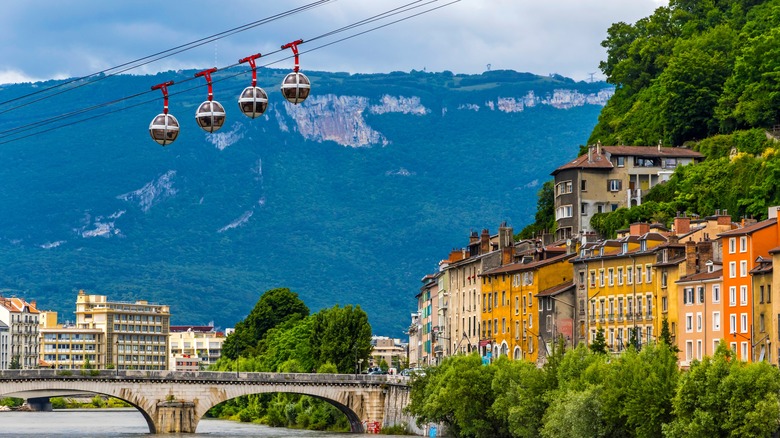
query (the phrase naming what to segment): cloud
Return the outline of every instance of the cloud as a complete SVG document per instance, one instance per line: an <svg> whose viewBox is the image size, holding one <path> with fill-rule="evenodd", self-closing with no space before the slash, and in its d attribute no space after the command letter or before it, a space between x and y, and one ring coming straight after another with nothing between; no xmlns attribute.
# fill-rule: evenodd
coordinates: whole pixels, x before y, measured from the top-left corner
<svg viewBox="0 0 780 438"><path fill-rule="evenodd" d="M171 69L221 67L234 64L239 58L258 52L270 55L267 61L277 68L291 67L290 52L280 52L280 45L301 38L307 40L301 48L301 69L368 73L417 70L481 73L490 64L492 69L510 69L541 74L556 73L584 80L605 56L601 43L610 24L619 21L634 22L669 2L658 0L558 0L549 2L510 0L465 0L320 49L318 47L401 18L397 16L330 37L318 38L326 33L413 2L409 0L333 0L324 5L232 35L144 66L132 73L146 73ZM25 0L4 5L0 24L4 31L4 71L0 73L0 82L20 82L45 78L82 76L194 41L309 4L313 1L262 2L250 0L223 2L217 8L212 1L198 0L88 2L73 0ZM445 5L448 0L440 0L413 12Z"/></svg>

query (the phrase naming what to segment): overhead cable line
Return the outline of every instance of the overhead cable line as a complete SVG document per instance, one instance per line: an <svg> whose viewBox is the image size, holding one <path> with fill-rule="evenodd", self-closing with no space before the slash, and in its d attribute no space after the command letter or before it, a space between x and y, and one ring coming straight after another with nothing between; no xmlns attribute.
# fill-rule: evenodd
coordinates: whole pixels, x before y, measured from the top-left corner
<svg viewBox="0 0 780 438"><path fill-rule="evenodd" d="M56 116L48 119L0 132L0 134L7 134L12 135L31 130L37 127L117 104L127 100L136 98L151 92L150 90L128 96ZM423 0L416 0L405 5L343 27L319 36L314 37L306 41L313 41L349 30L419 8L440 1L438 0L430 0L421 5L410 6ZM85 118L54 126L18 137L0 141L0 145L9 143L78 124L108 115L127 110L158 101L160 99L155 98L98 114ZM443 8L459 2L462 0L453 0L444 4L414 13L384 24L309 49L302 53L308 53L399 23ZM248 74L250 72L240 72L214 80L215 83L220 82L239 76ZM170 97L181 94L200 88L196 86L170 93ZM283 61L293 57L289 56L275 61L269 62L257 67L266 67ZM178 85L196 79L192 77L179 81ZM226 69L238 66L238 62L222 68ZM283 50L276 50L263 56L274 54ZM322 3L334 0L321 0L315 3Z"/></svg>
<svg viewBox="0 0 780 438"><path fill-rule="evenodd" d="M187 43L168 49L128 62L77 78L73 78L52 86L4 101L0 102L0 106L60 88L78 82L98 76L95 80L79 84L63 91L65 92L85 86L99 81L160 60L236 34L289 16L297 14L336 0L318 0L312 3L274 15ZM53 97L54 93L1 111L1 114Z"/></svg>

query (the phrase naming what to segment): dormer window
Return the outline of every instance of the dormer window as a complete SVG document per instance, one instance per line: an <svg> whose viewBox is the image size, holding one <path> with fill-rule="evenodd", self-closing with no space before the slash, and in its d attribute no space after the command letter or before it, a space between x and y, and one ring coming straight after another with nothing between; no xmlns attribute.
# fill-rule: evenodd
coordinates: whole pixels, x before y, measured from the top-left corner
<svg viewBox="0 0 780 438"><path fill-rule="evenodd" d="M624 254L628 252L628 242L623 242L622 247L622 253L624 253Z"/></svg>
<svg viewBox="0 0 780 438"><path fill-rule="evenodd" d="M646 251L647 247L646 240L642 240L641 243L641 251Z"/></svg>

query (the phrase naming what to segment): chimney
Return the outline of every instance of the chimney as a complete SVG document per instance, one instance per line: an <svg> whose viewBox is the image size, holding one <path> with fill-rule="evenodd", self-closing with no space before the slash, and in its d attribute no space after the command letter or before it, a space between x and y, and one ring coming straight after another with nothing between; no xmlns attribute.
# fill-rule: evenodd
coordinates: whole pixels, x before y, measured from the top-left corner
<svg viewBox="0 0 780 438"><path fill-rule="evenodd" d="M507 226L506 222L502 222L499 228L499 249L502 249L506 247L512 247L514 244L513 228Z"/></svg>
<svg viewBox="0 0 780 438"><path fill-rule="evenodd" d="M600 140L598 140L596 146L596 151L597 155L601 155L601 145L602 147Z"/></svg>
<svg viewBox="0 0 780 438"><path fill-rule="evenodd" d="M470 234L469 239L469 245L479 242L479 237L476 231L472 231Z"/></svg>
<svg viewBox="0 0 780 438"><path fill-rule="evenodd" d="M678 235L688 233L690 230L690 225L691 221L689 217L687 217L684 212L682 215L678 214L674 221L674 232Z"/></svg>
<svg viewBox="0 0 780 438"><path fill-rule="evenodd" d="M501 249L501 265L507 265L512 263L513 262L514 250L513 252L514 247L505 247Z"/></svg>
<svg viewBox="0 0 780 438"><path fill-rule="evenodd" d="M588 163L592 163L593 161L593 147L588 147Z"/></svg>
<svg viewBox="0 0 780 438"><path fill-rule="evenodd" d="M717 219L717 225L731 226L731 218L728 214L726 209L723 210L718 214Z"/></svg>
<svg viewBox="0 0 780 438"><path fill-rule="evenodd" d="M698 242L696 245L696 251L698 255L698 272L706 272L707 269L706 262L714 259L714 254L713 245L711 241L707 240L706 241Z"/></svg>
<svg viewBox="0 0 780 438"><path fill-rule="evenodd" d="M690 275L699 272L697 268L697 250L696 243L690 240L685 243L685 262L686 270L685 274Z"/></svg>
<svg viewBox="0 0 780 438"><path fill-rule="evenodd" d="M640 236L645 234L650 231L650 225L647 223L635 223L630 225L629 234L633 236Z"/></svg>
<svg viewBox="0 0 780 438"><path fill-rule="evenodd" d="M661 153L662 145L662 140L659 140L658 143L657 148L659 153L660 151Z"/></svg>
<svg viewBox="0 0 780 438"><path fill-rule="evenodd" d="M483 229L480 238L480 254L486 254L491 251L490 250L490 237L489 230L487 229Z"/></svg>

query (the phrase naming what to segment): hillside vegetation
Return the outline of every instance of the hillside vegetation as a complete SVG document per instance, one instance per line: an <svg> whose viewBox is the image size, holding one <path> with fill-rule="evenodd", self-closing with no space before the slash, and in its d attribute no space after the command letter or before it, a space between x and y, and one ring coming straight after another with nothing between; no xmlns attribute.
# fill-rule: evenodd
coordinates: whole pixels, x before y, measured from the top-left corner
<svg viewBox="0 0 780 438"><path fill-rule="evenodd" d="M668 183L653 187L639 207L594 215L590 224L605 237L613 236L615 231L637 221L669 222L678 211L710 216L717 210L726 210L733 218L750 217L764 220L769 206L780 205L780 145L775 137L780 112L780 0L695 1L691 0L671 0L668 7L658 8L655 13L632 24L616 23L609 28L608 37L602 44L607 50L607 58L600 66L608 81L616 87L615 93L600 114L598 123L590 135L589 144L653 145L659 142L698 150L707 157L703 163L679 168ZM554 227L552 190L540 190L536 222L524 230L522 237Z"/></svg>

